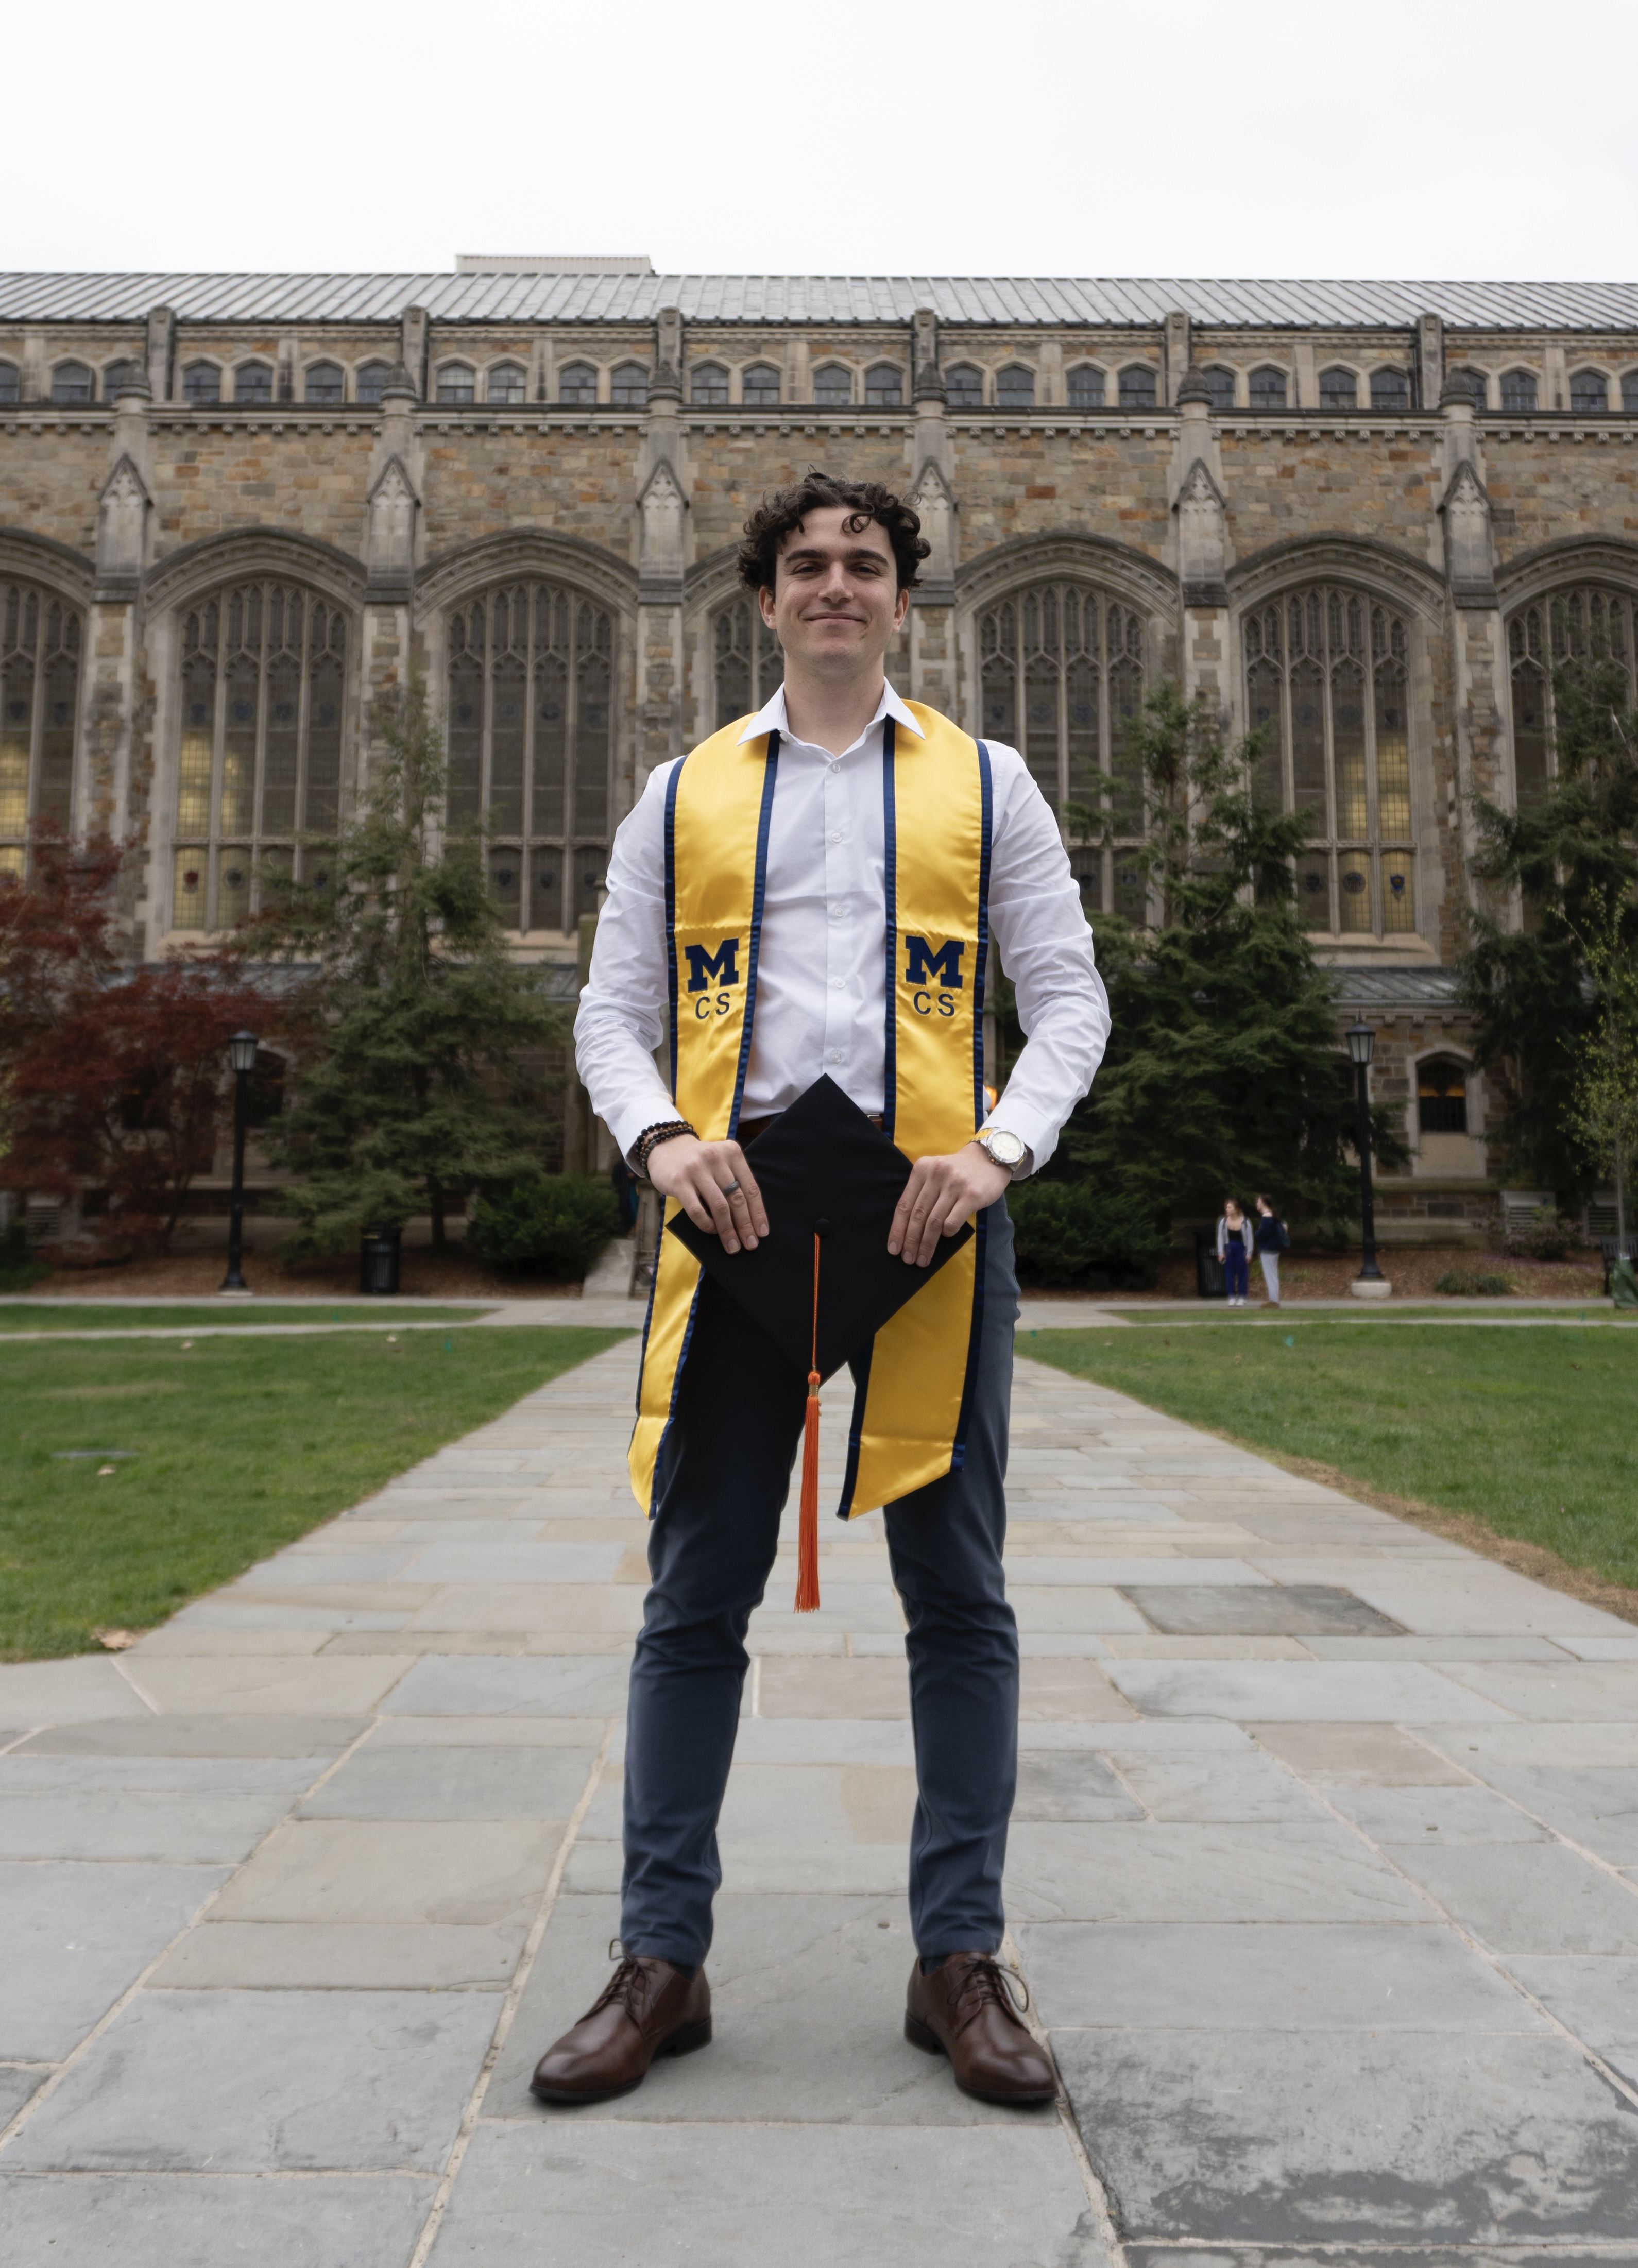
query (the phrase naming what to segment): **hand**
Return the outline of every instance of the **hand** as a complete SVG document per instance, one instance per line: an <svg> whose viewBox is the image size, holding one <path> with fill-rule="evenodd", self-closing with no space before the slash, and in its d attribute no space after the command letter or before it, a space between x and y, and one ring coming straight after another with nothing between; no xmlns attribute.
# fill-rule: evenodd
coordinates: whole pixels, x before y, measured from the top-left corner
<svg viewBox="0 0 1638 2268"><path fill-rule="evenodd" d="M765 1207L740 1145L734 1141L706 1142L682 1133L653 1146L646 1164L647 1177L664 1197L675 1197L697 1227L718 1233L727 1252L754 1248L769 1232ZM739 1183L729 1194L729 1184Z"/></svg>
<svg viewBox="0 0 1638 2268"><path fill-rule="evenodd" d="M929 1266L941 1235L954 1235L970 1214L992 1204L1011 1183L1011 1170L994 1162L976 1141L950 1155L923 1158L915 1164L889 1226L888 1249L890 1255L902 1254L907 1264Z"/></svg>

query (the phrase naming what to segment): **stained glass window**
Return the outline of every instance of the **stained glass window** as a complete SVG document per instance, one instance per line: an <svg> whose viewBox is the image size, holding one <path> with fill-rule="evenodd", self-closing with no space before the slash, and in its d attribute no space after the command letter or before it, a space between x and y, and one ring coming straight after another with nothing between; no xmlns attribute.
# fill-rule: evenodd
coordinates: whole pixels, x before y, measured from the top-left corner
<svg viewBox="0 0 1638 2268"><path fill-rule="evenodd" d="M728 397L728 373L726 366L714 363L707 362L696 365L691 374L690 400L697 406L726 406Z"/></svg>
<svg viewBox="0 0 1638 2268"><path fill-rule="evenodd" d="M1592 370L1583 370L1573 374L1570 379L1570 406L1573 412L1601 412L1608 409L1608 384L1604 373Z"/></svg>
<svg viewBox="0 0 1638 2268"><path fill-rule="evenodd" d="M1466 1134L1468 1128L1466 1075L1465 1066L1451 1058L1445 1057L1430 1059L1420 1066L1417 1083L1419 1130L1423 1134Z"/></svg>
<svg viewBox="0 0 1638 2268"><path fill-rule="evenodd" d="M1133 364L1119 372L1119 406L1124 409L1153 409L1156 404L1156 376L1153 366L1148 364Z"/></svg>
<svg viewBox="0 0 1638 2268"><path fill-rule="evenodd" d="M1556 665L1574 671L1584 664L1612 663L1631 678L1634 654L1638 654L1638 604L1629 593L1583 586L1564 591L1521 608L1508 622L1516 794L1521 810L1539 798L1556 768L1553 755L1553 668Z"/></svg>
<svg viewBox="0 0 1638 2268"><path fill-rule="evenodd" d="M199 360L186 364L183 372L183 398L189 404L204 407L216 404L220 401L222 373L216 363Z"/></svg>
<svg viewBox="0 0 1638 2268"><path fill-rule="evenodd" d="M1145 677L1145 634L1135 610L1075 583L1053 583L1028 589L986 609L978 619L978 643L985 734L1018 748L1074 849L1074 859L1089 912L1115 911L1139 922L1146 917L1146 887L1138 851L1144 834L1141 778L1129 729L1140 711Z"/></svg>
<svg viewBox="0 0 1638 2268"><path fill-rule="evenodd" d="M1320 408L1329 410L1352 410L1357 407L1358 396L1357 377L1353 371L1334 365L1320 372L1318 381Z"/></svg>
<svg viewBox="0 0 1638 2268"><path fill-rule="evenodd" d="M475 399L475 375L471 366L460 363L450 363L441 365L437 373L436 399L439 404L463 405L471 404Z"/></svg>
<svg viewBox="0 0 1638 2268"><path fill-rule="evenodd" d="M783 680L783 653L776 639L763 621L759 606L747 596L730 602L713 617L710 632L713 674L715 725L718 728L760 711Z"/></svg>
<svg viewBox="0 0 1638 2268"><path fill-rule="evenodd" d="M286 583L256 581L225 591L188 611L183 626L172 925L175 931L225 931L256 908L269 890L293 877L321 887L330 873L340 814L347 634L344 616L331 602Z"/></svg>
<svg viewBox="0 0 1638 2268"><path fill-rule="evenodd" d="M496 404L522 404L527 397L527 372L522 365L513 363L505 363L493 366L487 374L486 389L488 401Z"/></svg>
<svg viewBox="0 0 1638 2268"><path fill-rule="evenodd" d="M341 365L325 361L309 365L306 372L305 400L309 404L325 405L340 403L345 399L345 376Z"/></svg>
<svg viewBox="0 0 1638 2268"><path fill-rule="evenodd" d="M26 867L26 841L31 821L50 818L67 827L70 815L82 640L82 622L77 611L51 593L18 582L0 581L0 877L21 878Z"/></svg>
<svg viewBox="0 0 1638 2268"><path fill-rule="evenodd" d="M449 618L448 675L448 820L452 828L483 827L491 887L508 926L520 932L572 932L581 914L596 911L610 830L614 621L606 608L565 587L529 581L507 586L463 605Z"/></svg>
<svg viewBox="0 0 1638 2268"><path fill-rule="evenodd" d="M273 372L269 365L259 361L240 365L234 373L234 401L240 404L268 404L273 400Z"/></svg>
<svg viewBox="0 0 1638 2268"><path fill-rule="evenodd" d="M1249 382L1249 401L1252 409L1283 410L1288 407L1288 379L1285 371L1272 365L1262 365L1251 371Z"/></svg>
<svg viewBox="0 0 1638 2268"><path fill-rule="evenodd" d="M94 394L94 375L87 364L76 361L68 361L56 364L52 372L51 398L54 403L63 404L91 403Z"/></svg>
<svg viewBox="0 0 1638 2268"><path fill-rule="evenodd" d="M1409 372L1400 368L1387 367L1373 371L1370 379L1370 406L1375 410L1389 413L1408 412L1411 407L1412 393Z"/></svg>
<svg viewBox="0 0 1638 2268"><path fill-rule="evenodd" d="M851 404L852 397L852 379L851 372L842 365L827 364L815 373L815 401L816 406L831 407L845 407Z"/></svg>
<svg viewBox="0 0 1638 2268"><path fill-rule="evenodd" d="M883 364L873 366L865 373L865 397L867 405L881 407L901 407L904 400L904 379L902 371L894 365Z"/></svg>
<svg viewBox="0 0 1638 2268"><path fill-rule="evenodd" d="M746 369L742 379L742 399L747 407L771 407L778 405L780 396L780 378L778 371L767 364L757 364Z"/></svg>
<svg viewBox="0 0 1638 2268"><path fill-rule="evenodd" d="M610 401L614 405L630 408L641 408L646 405L649 379L646 365L627 361L616 366L611 376Z"/></svg>
<svg viewBox="0 0 1638 2268"><path fill-rule="evenodd" d="M948 407L956 409L973 409L983 406L983 380L981 372L972 364L958 364L945 372L945 381Z"/></svg>
<svg viewBox="0 0 1638 2268"><path fill-rule="evenodd" d="M587 363L575 361L563 365L558 375L558 398L562 404L572 406L594 406L596 401L597 377L595 369Z"/></svg>
<svg viewBox="0 0 1638 2268"><path fill-rule="evenodd" d="M1096 366L1082 364L1072 369L1068 375L1068 402L1072 409L1097 409L1105 406L1105 373Z"/></svg>
<svg viewBox="0 0 1638 2268"><path fill-rule="evenodd" d="M1408 719L1409 644L1404 619L1361 593L1322 585L1288 595L1248 613L1243 627L1248 725L1263 740L1253 789L1271 804L1310 816L1310 845L1297 857L1295 870L1298 909L1306 927L1324 934L1358 935L1411 932L1417 927Z"/></svg>
<svg viewBox="0 0 1638 2268"><path fill-rule="evenodd" d="M1517 414L1533 413L1538 408L1538 390L1537 376L1528 370L1514 369L1503 373L1501 382L1501 399L1503 410Z"/></svg>
<svg viewBox="0 0 1638 2268"><path fill-rule="evenodd" d="M1012 365L1003 369L998 375L996 385L997 407L1009 410L1021 410L1032 408L1035 401L1035 372L1022 366Z"/></svg>

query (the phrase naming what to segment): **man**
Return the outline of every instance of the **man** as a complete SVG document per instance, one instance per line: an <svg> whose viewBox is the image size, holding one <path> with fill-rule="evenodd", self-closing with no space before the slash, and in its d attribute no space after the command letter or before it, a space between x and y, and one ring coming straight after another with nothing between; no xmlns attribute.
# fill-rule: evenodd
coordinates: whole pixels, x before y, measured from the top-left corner
<svg viewBox="0 0 1638 2268"><path fill-rule="evenodd" d="M766 706L655 773L618 835L577 1035L579 1072L619 1145L669 1202L735 1253L770 1233L755 1170L755 1139L825 1072L915 1160L888 1236L888 1252L926 1269L941 1240L976 1215L979 1233L929 1279L853 1364L856 1398L846 1509L883 1505L894 1582L904 1608L919 1798L911 1845L911 1914L918 1952L904 2021L914 2043L950 2057L958 2085L995 2102L1040 2102L1053 2094L1052 2069L1020 2019L996 1956L1005 1929L1000 1888L1015 1774L1018 1644L1000 1562L1015 1285L1005 1189L1046 1160L1103 1055L1108 1005L1057 823L1015 750L976 742L932 710L904 703L884 680L884 658L927 549L916 514L884 488L813 475L766 501L748 524L739 564L785 654L785 684ZM652 1508L650 1590L631 1674L620 1963L606 1992L536 2067L534 2092L552 2103L597 2102L639 2084L655 2054L688 2052L712 2036L705 1962L719 1872L715 1838L749 1659L742 1641L772 1565L807 1394L803 1374L670 1236L662 1239L631 1458L635 1490ZM1014 983L1028 1044L987 1120L982 1083L982 986L991 932ZM673 1091L655 1071L654 1049L669 1040Z"/></svg>

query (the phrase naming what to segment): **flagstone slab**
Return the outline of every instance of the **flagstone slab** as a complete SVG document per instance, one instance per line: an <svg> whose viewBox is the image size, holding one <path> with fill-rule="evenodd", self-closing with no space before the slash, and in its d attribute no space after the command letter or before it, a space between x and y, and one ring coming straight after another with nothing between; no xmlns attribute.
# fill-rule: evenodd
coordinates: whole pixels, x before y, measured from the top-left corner
<svg viewBox="0 0 1638 2268"><path fill-rule="evenodd" d="M1513 1714L1530 1719L1564 1722L1627 1723L1638 1727L1638 1663L1587 1664L1571 1662L1564 1665L1476 1665L1462 1669L1463 1683Z"/></svg>
<svg viewBox="0 0 1638 2268"><path fill-rule="evenodd" d="M0 2175L0 2221L5 2229L7 2268L218 2268L236 2258L287 2264L289 2268L404 2268L431 2205L437 2184L427 2176L387 2179L334 2175L300 2179L144 2175L114 2176Z"/></svg>
<svg viewBox="0 0 1638 2268"><path fill-rule="evenodd" d="M1260 2243L1435 2242L1482 2245L1534 2238L1629 2240L1638 2223L1638 2119L1568 2041L1532 2033L1349 2033L1344 2053L1325 2032L1060 2030L1053 2041L1087 2149L1129 2239Z"/></svg>
<svg viewBox="0 0 1638 2268"><path fill-rule="evenodd" d="M1345 1635L1389 1637L1400 1635L1401 1626L1350 1592L1337 1587L1299 1583L1259 1588L1219 1585L1127 1585L1124 1594L1158 1631L1176 1635Z"/></svg>
<svg viewBox="0 0 1638 2268"><path fill-rule="evenodd" d="M1024 1824L1015 1827L1008 1842L1007 1883L1008 1909L1016 1920L1334 1921L1427 1921L1431 1910L1391 1867L1347 1830L1337 1824L1205 1824L1152 1821L1140 1824Z"/></svg>
<svg viewBox="0 0 1638 2268"><path fill-rule="evenodd" d="M1266 1662L1184 1664L1110 1660L1108 1675L1123 1693L1145 1714L1219 1714L1239 1721L1275 1719L1372 1721L1494 1721L1502 1719L1503 1708L1423 1663Z"/></svg>
<svg viewBox="0 0 1638 2268"><path fill-rule="evenodd" d="M549 2223L562 2259L578 2268L631 2268L633 2262L685 2257L727 2268L999 2268L999 2264L1051 2264L1051 2268L1105 2268L1106 2257L1087 2196L1049 2106L998 2126L690 2125L616 2119L481 2124L468 2152L431 2257L431 2268L511 2268L538 2255L541 2229Z"/></svg>
<svg viewBox="0 0 1638 2268"><path fill-rule="evenodd" d="M147 1992L125 2007L23 2128L7 2153L6 2168L95 2171L210 2170L214 2174L289 2171L441 2170L491 2036L500 2001L491 1993Z"/></svg>
<svg viewBox="0 0 1638 2268"><path fill-rule="evenodd" d="M1526 1842L1439 1845L1439 1838L1426 1835L1420 1843L1398 1843L1391 1847L1392 1859L1462 1925L1501 1954L1638 1954L1638 1885L1624 1882L1561 1844Z"/></svg>
<svg viewBox="0 0 1638 2268"><path fill-rule="evenodd" d="M222 1921L458 1923L500 1926L531 1921L564 1832L560 1822L546 1821L464 1822L454 1835L440 1822L373 1820L299 1820L284 1824L238 1874L212 1911Z"/></svg>
<svg viewBox="0 0 1638 2268"><path fill-rule="evenodd" d="M1011 1818L1017 1823L1135 1820L1144 1815L1141 1805L1103 1756L1088 1750L1029 1751L1019 1756L1016 1795Z"/></svg>
<svg viewBox="0 0 1638 2268"><path fill-rule="evenodd" d="M43 1727L21 1744L13 1754L122 1757L321 1757L328 1762L358 1738L368 1727L367 1717L249 1715L155 1716L145 1713L139 1718L71 1722Z"/></svg>
<svg viewBox="0 0 1638 2268"><path fill-rule="evenodd" d="M1483 1775L1491 1786L1555 1831L1613 1866L1638 1864L1638 1766L1528 1767L1512 1768L1487 1765Z"/></svg>
<svg viewBox="0 0 1638 2268"><path fill-rule="evenodd" d="M298 1817L435 1821L481 1821L567 1819L579 1800L595 1756L595 1748L451 1747L379 1749L367 1745L349 1758L300 1808Z"/></svg>
<svg viewBox="0 0 1638 2268"><path fill-rule="evenodd" d="M0 1787L0 1859L46 1859L149 1860L182 1864L236 1863L244 1859L287 1812L290 1799L283 1791L228 1793L146 1789L133 1800L111 1802L107 1792L98 1790L11 1792Z"/></svg>
<svg viewBox="0 0 1638 2268"><path fill-rule="evenodd" d="M528 1932L521 1918L508 1927L454 1924L219 1922L210 1918L181 1938L152 1976L153 1989L499 1990L509 1984Z"/></svg>
<svg viewBox="0 0 1638 2268"><path fill-rule="evenodd" d="M622 1656L572 1655L505 1659L433 1657L417 1660L384 1704L387 1715L507 1717L514 1714L585 1718L623 1713L629 1675L629 1659Z"/></svg>
<svg viewBox="0 0 1638 2268"><path fill-rule="evenodd" d="M1322 1822L1327 1817L1324 1807L1271 1757L1255 1751L1228 1756L1209 1752L1129 1756L1122 1759L1121 1771L1140 1801L1156 1819L1203 1822Z"/></svg>
<svg viewBox="0 0 1638 2268"><path fill-rule="evenodd" d="M64 2058L227 1879L227 1867L70 1862L0 1866L0 2060L55 2062Z"/></svg>
<svg viewBox="0 0 1638 2268"><path fill-rule="evenodd" d="M0 2126L7 2124L49 2075L50 2067L43 2063L29 2066L0 2064Z"/></svg>
<svg viewBox="0 0 1638 2268"><path fill-rule="evenodd" d="M1390 1723L1306 1722L1294 1719L1282 1722L1251 1722L1248 1727L1264 1749L1286 1762L1294 1771L1322 1786L1431 1786L1465 1785L1469 1775L1435 1749ZM1489 1728L1474 1727L1475 1734Z"/></svg>
<svg viewBox="0 0 1638 2268"><path fill-rule="evenodd" d="M1375 1842L1383 1845L1420 1845L1426 1837L1437 1837L1437 1846L1548 1841L1547 1832L1517 1807L1487 1787L1413 1788L1340 1788L1331 1792L1330 1801Z"/></svg>
<svg viewBox="0 0 1638 2268"><path fill-rule="evenodd" d="M260 1657L199 1660L177 1657L145 1659L136 1674L142 1692L159 1713L188 1715L211 1712L329 1716L365 1713L378 1706L413 1662L412 1657L395 1655L357 1659L328 1657L288 1660Z"/></svg>
<svg viewBox="0 0 1638 2268"><path fill-rule="evenodd" d="M121 1718L143 1719L153 1712L108 1657L85 1656L68 1660L0 1664L0 1719L20 1728Z"/></svg>

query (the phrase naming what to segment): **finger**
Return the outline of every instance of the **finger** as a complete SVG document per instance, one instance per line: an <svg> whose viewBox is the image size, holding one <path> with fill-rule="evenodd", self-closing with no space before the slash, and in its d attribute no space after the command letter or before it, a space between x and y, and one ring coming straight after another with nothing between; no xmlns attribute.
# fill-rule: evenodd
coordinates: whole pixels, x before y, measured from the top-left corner
<svg viewBox="0 0 1638 2268"><path fill-rule="evenodd" d="M734 1252L739 1250L739 1239L735 1229L731 1205L710 1166L702 1160L696 1165L691 1178L695 1191L708 1210L710 1219L701 1225L713 1228L722 1241L725 1250Z"/></svg>
<svg viewBox="0 0 1638 2268"><path fill-rule="evenodd" d="M938 1238L938 1220L943 1206L942 1177L936 1181L930 1176L912 1210L906 1238L905 1258L915 1265L926 1266Z"/></svg>
<svg viewBox="0 0 1638 2268"><path fill-rule="evenodd" d="M734 1228L748 1249L755 1249L758 1240L753 1223L746 1194L741 1186L726 1192Z"/></svg>
<svg viewBox="0 0 1638 2268"><path fill-rule="evenodd" d="M749 1209L750 1223L756 1237L764 1237L770 1233L765 1208L758 1185L738 1144L731 1144L727 1146L734 1167L731 1177L738 1179Z"/></svg>
<svg viewBox="0 0 1638 2268"><path fill-rule="evenodd" d="M916 1163L902 1193L889 1226L888 1246L889 1255L896 1256L904 1247L909 1233L911 1212L916 1200L927 1180L927 1168L926 1160Z"/></svg>

